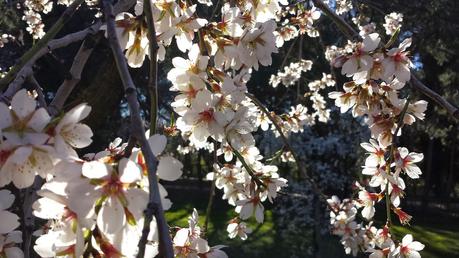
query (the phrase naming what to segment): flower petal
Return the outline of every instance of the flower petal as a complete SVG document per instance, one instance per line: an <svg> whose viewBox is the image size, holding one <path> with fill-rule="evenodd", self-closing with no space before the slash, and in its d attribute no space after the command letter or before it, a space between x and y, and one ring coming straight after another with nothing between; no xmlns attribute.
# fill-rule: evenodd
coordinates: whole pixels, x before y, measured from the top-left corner
<svg viewBox="0 0 459 258"><path fill-rule="evenodd" d="M183 164L179 161L173 157L169 156L164 156L159 159L158 170L157 168L158 177L161 179L169 181L174 181L178 179L182 174L182 172Z"/></svg>

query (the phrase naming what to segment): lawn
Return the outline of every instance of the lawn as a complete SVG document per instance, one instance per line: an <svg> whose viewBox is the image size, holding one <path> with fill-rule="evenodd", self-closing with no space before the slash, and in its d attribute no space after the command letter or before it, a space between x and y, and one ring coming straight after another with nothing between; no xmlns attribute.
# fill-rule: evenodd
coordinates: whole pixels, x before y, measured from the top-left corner
<svg viewBox="0 0 459 258"><path fill-rule="evenodd" d="M295 243L289 243L290 239L285 239L278 234L274 221L276 216L268 209L265 213L265 223L260 225L252 221L251 225L254 231L245 242L239 239L229 239L226 230L227 222L237 216L232 207L220 200L217 195L210 217L207 237L210 245L226 245L225 252L232 258L248 258L264 257L268 258L291 257L291 251L299 246L299 241L303 247L312 245L313 234L311 229L305 229L304 235L299 237L295 236ZM426 245L425 250L421 253L422 257L429 258L439 257L444 258L450 258L459 257L459 219L444 215L439 216L424 212L412 212L414 219L411 226L403 227L399 225L394 225L394 232L399 239L404 235L409 233L413 234L415 240L418 240ZM201 227L204 223L207 203L207 194L203 189L197 193L192 191L186 192L173 190L168 192L175 205L165 214L170 225L187 226L187 219L194 207L199 211ZM318 243L319 252L317 257L347 257L339 243L339 239L326 234L319 236ZM297 257L312 257L306 252Z"/></svg>

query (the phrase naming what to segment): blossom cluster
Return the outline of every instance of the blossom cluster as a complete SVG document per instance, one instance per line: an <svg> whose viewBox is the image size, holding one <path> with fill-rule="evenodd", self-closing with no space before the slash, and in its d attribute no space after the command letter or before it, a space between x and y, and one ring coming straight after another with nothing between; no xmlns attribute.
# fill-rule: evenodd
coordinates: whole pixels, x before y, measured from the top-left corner
<svg viewBox="0 0 459 258"><path fill-rule="evenodd" d="M24 257L22 250L20 249L20 245L22 242L22 231L14 230L20 226L19 217L15 214L7 210L11 207L14 202L15 198L13 194L9 190L3 189L0 192L0 217L2 218L2 222L0 226L0 255L3 257Z"/></svg>
<svg viewBox="0 0 459 258"><path fill-rule="evenodd" d="M91 142L92 132L90 128L79 122L89 114L91 108L85 104L78 105L62 116L52 119L44 107L37 107L37 101L24 89L17 92L12 99L10 107L0 102L0 117L2 117L0 124L0 188L12 182L15 187L22 189L31 186L34 182L35 176L38 175L47 181L55 177L55 164L61 160L69 160L77 158L75 148L82 148L88 146ZM8 196L4 195L1 202L8 201Z"/></svg>
<svg viewBox="0 0 459 258"><path fill-rule="evenodd" d="M413 241L412 234L407 234L400 243L393 242L390 230L387 224L381 228L376 227L370 222L367 226L356 222L357 210L352 200L348 199L340 200L337 196L333 196L327 201L330 208L330 221L332 234L337 235L341 237L341 242L344 247L346 253L355 256L360 252L364 252L369 253L369 257L373 258L380 257L389 257L393 258L406 257L420 257L419 251L423 250L424 245L417 241Z"/></svg>
<svg viewBox="0 0 459 258"><path fill-rule="evenodd" d="M42 257L70 256L75 257L103 255L109 257L135 257L138 251L138 243L142 234L144 220L143 213L149 201L149 183L147 167L141 150L135 146L131 148L118 137L105 150L97 153L89 153L80 158L75 149L86 147L91 143L92 130L86 125L80 122L89 115L91 108L85 104L80 104L64 114L51 118L44 107L40 107L33 97L25 90L20 90L13 96L10 107L0 102L0 114L2 118L0 125L0 182L2 187L12 182L15 187L22 189L32 185L37 174L43 178L43 184L37 192L39 198L32 204L33 216L48 221L33 234L37 237L33 250ZM0 255L7 257L24 257L23 252L17 246L22 242L21 231L14 231L19 225L19 217L7 210L14 203L14 196L7 190L0 190L0 213L3 221L0 227ZM158 160L157 175L160 180L175 181L182 175L182 163L164 151L167 141L165 136L156 134L148 137L149 146ZM191 238L186 240L184 230L177 232L174 242L177 255L190 250L189 244L198 241L197 253L211 257L227 257L220 246L209 248L205 240L199 238L199 227L196 226L197 215L194 212L187 235ZM152 220L145 257L154 257L158 252L158 239L156 221ZM166 211L173 204L167 197L167 190L158 182L162 206Z"/></svg>
<svg viewBox="0 0 459 258"><path fill-rule="evenodd" d="M387 35L393 35L397 29L400 29L401 25L401 24L403 21L403 14L394 12L392 12L384 17L385 21L385 22L383 25L385 29L385 31Z"/></svg>
<svg viewBox="0 0 459 258"><path fill-rule="evenodd" d="M404 178L417 179L422 173L416 164L424 158L421 153L409 152L407 148L397 146L394 138L402 134L402 127L424 119L427 102L422 100L412 103L406 98L400 98L400 91L410 79L410 73L411 63L407 49L411 44L411 39L405 39L398 47L380 46L381 37L376 33L361 33L363 37L362 42L355 43L349 42L344 49L335 48L328 53L328 57L334 57L331 61L335 67L340 67L342 74L353 79L343 85L344 92L331 92L328 97L335 99L335 103L343 113L350 109L353 115L365 117L365 121L371 132L371 138L368 143L360 144L368 153L362 172L363 175L371 176L367 186L356 184L359 196L354 200L345 199L342 204L336 196L330 199L328 205L332 207L331 222L333 226L333 233L340 236L346 252L356 255L358 251L371 252L373 257L404 257L410 253L420 255L416 252L422 250L424 246L418 242L412 242L412 236L407 234L399 245L390 236L391 221L390 214L395 213L403 225L409 223L411 216L400 208L401 200L404 196L405 184ZM385 228L378 230L372 226L372 222L366 226L354 222L358 209L362 209L361 214L364 219L371 221L375 213L375 204L385 198L388 217Z"/></svg>
<svg viewBox="0 0 459 258"><path fill-rule="evenodd" d="M35 40L41 39L45 34L44 28L45 26L42 19L42 14L49 14L53 9L54 2L50 0L25 0L22 4L22 6L18 4L18 8L22 8L24 9L22 18L27 24L26 30L32 37ZM86 4L91 8L96 8L97 1L91 0L85 0ZM73 2L70 0L58 0L56 4L68 6Z"/></svg>
<svg viewBox="0 0 459 258"><path fill-rule="evenodd" d="M9 34L2 34L0 37L0 48L3 48L5 45L6 44L10 42L10 41L14 41L15 39L15 37Z"/></svg>
<svg viewBox="0 0 459 258"><path fill-rule="evenodd" d="M273 86L271 87L275 88L280 84L281 84L287 87L295 84L301 77L302 73L311 70L312 66L312 61L303 59L298 62L294 62L292 63L288 66L284 67L282 73L281 71L276 74L278 75L271 75L269 83Z"/></svg>
<svg viewBox="0 0 459 258"><path fill-rule="evenodd" d="M203 233L201 229L198 224L198 213L196 209L194 209L191 216L188 219L189 228L178 228L173 239L174 249L176 257L201 257L224 258L229 257L220 249L226 246L218 245L213 247L209 247L208 242L201 237Z"/></svg>
<svg viewBox="0 0 459 258"><path fill-rule="evenodd" d="M301 5L296 5L292 6L288 6L278 13L277 19L280 20L281 26L279 26L275 33L276 37L276 47L282 47L286 41L289 41L298 37L298 36L306 34L310 37L318 37L319 33L315 26L314 22L318 20L321 15L320 11L313 7L310 9L306 9Z"/></svg>

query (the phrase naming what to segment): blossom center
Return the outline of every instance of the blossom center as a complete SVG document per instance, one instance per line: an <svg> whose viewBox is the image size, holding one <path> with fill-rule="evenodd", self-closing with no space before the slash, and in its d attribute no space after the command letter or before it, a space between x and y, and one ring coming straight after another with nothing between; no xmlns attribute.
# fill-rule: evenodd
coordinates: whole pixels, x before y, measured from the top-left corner
<svg viewBox="0 0 459 258"><path fill-rule="evenodd" d="M202 122L210 122L212 121L214 117L214 113L213 109L210 109L203 111L199 113L199 121Z"/></svg>

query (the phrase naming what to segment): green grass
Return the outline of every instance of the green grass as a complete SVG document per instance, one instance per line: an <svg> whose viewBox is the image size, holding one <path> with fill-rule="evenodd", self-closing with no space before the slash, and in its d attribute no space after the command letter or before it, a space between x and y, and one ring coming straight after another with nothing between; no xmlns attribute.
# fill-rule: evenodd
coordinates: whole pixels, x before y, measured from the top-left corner
<svg viewBox="0 0 459 258"><path fill-rule="evenodd" d="M207 237L210 246L217 245L226 245L225 252L232 258L251 258L264 257L269 258L274 257L279 258L290 257L293 249L299 250L299 245L306 246L312 246L312 229L304 229L305 234L285 237L278 234L275 223L276 218L267 206L265 213L265 223L260 225L251 220L249 224L254 231L245 242L239 239L228 239L226 228L228 221L237 216L233 207L222 201L217 196L210 217ZM394 233L399 241L406 234L412 234L415 240L422 242L427 247L421 252L422 258L452 258L459 257L459 220L445 215L431 215L420 211L409 213L415 216L411 226L394 225L393 229ZM203 192L199 194L193 193L170 193L171 199L175 201L171 210L166 213L166 217L170 225L185 227L188 225L187 219L191 214L194 206L200 214L199 220L201 229L204 223L207 200L207 194ZM318 242L319 252L318 257L328 258L353 257L345 255L342 247L339 242L339 238L327 235L321 235ZM310 257L306 254L301 253L300 257Z"/></svg>
<svg viewBox="0 0 459 258"><path fill-rule="evenodd" d="M418 214L418 221L414 221L411 226L401 227L403 226L394 226L393 229L395 235L400 239L407 234L412 234L414 239L415 240L419 241L425 245L425 249L421 253L422 257L426 258L443 257L459 257L459 221L443 217L433 216L419 217L423 215Z"/></svg>

